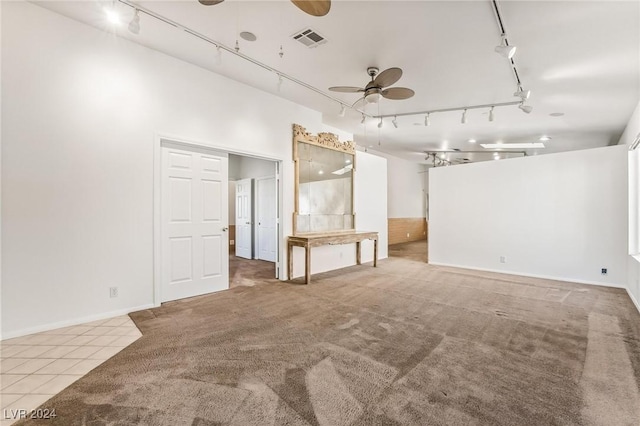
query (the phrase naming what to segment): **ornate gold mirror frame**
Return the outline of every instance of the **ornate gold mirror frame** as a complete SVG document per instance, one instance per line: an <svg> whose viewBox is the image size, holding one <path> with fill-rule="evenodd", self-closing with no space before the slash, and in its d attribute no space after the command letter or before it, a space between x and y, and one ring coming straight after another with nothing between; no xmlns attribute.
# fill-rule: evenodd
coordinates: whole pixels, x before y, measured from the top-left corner
<svg viewBox="0 0 640 426"><path fill-rule="evenodd" d="M354 191L354 181L356 165L355 162L355 144L351 141L341 142L335 134L325 132L314 135L307 133L305 128L297 124L293 124L293 158L295 166L295 180L293 226L293 231L294 235L334 232L352 232L355 228L355 217L353 197ZM352 165L347 167L351 174L350 197L348 210L344 215L344 226L341 228L336 227L332 229L314 229L311 225L311 218L312 214L308 214L308 218L309 225L301 227L300 199L300 192L301 180L300 171L301 161L299 155L299 143L309 144L313 147L319 147L323 149L334 151L346 155L348 159L344 162L348 162ZM328 215L319 214L315 216L330 216Z"/></svg>

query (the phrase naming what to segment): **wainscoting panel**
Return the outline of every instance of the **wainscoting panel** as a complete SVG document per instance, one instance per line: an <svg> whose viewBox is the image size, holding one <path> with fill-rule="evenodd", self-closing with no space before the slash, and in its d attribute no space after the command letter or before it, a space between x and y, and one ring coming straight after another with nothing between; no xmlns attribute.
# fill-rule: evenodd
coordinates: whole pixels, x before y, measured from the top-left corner
<svg viewBox="0 0 640 426"><path fill-rule="evenodd" d="M427 223L425 218L388 218L388 244L390 245L404 242L426 240L428 235L427 230Z"/></svg>

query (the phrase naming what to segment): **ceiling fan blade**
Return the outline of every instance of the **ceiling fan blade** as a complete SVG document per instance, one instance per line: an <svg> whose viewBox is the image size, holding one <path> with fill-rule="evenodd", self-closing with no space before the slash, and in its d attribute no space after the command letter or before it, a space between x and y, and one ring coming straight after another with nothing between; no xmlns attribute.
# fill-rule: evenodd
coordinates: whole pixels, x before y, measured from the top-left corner
<svg viewBox="0 0 640 426"><path fill-rule="evenodd" d="M400 68L390 68L377 75L373 82L376 86L381 88L386 87L392 85L398 81L401 77L403 72Z"/></svg>
<svg viewBox="0 0 640 426"><path fill-rule="evenodd" d="M324 16L330 11L331 5L331 0L291 0L293 4L306 13L313 16Z"/></svg>
<svg viewBox="0 0 640 426"><path fill-rule="evenodd" d="M197 0L202 4L208 6L215 5L220 3L224 1L225 0Z"/></svg>
<svg viewBox="0 0 640 426"><path fill-rule="evenodd" d="M400 87L395 87L387 89L381 91L381 94L384 98L394 100L400 100L407 99L414 96L415 92L412 89Z"/></svg>
<svg viewBox="0 0 640 426"><path fill-rule="evenodd" d="M364 89L356 87L350 86L337 86L333 87L328 88L330 91L347 93L351 93L364 92Z"/></svg>

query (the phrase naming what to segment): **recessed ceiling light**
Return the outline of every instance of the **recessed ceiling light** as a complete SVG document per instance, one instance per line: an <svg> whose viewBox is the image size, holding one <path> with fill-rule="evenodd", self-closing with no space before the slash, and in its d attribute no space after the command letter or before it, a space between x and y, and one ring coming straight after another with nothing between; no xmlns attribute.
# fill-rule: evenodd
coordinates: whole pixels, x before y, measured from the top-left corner
<svg viewBox="0 0 640 426"><path fill-rule="evenodd" d="M257 40L257 39L256 35L252 33L247 31L244 31L240 33L240 37L247 41L248 41L252 42Z"/></svg>
<svg viewBox="0 0 640 426"><path fill-rule="evenodd" d="M542 148L546 148L542 142L533 142L531 143L520 143L498 144L480 144L483 148L488 149L527 149Z"/></svg>
<svg viewBox="0 0 640 426"><path fill-rule="evenodd" d="M555 113L551 113L548 115L555 117L560 117L565 115L564 113L560 112L553 112Z"/></svg>
<svg viewBox="0 0 640 426"><path fill-rule="evenodd" d="M323 170L321 170L317 173L320 175L324 174Z"/></svg>
<svg viewBox="0 0 640 426"><path fill-rule="evenodd" d="M475 143L478 142L474 139L469 139L468 142L471 143Z"/></svg>
<svg viewBox="0 0 640 426"><path fill-rule="evenodd" d="M539 138L540 141L547 141L551 140L551 137L547 136L548 135L544 135Z"/></svg>

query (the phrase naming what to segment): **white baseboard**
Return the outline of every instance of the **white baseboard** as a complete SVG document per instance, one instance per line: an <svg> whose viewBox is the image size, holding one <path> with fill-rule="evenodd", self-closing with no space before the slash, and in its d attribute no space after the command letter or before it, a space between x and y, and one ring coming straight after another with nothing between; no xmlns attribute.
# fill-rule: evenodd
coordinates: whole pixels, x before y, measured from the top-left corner
<svg viewBox="0 0 640 426"><path fill-rule="evenodd" d="M445 263L429 262L430 265L452 267L473 270L489 272L511 275L516 275L526 277L536 278L582 284L592 285L615 288L627 289L627 286L622 284L606 283L581 280L563 277L551 276L536 274L522 273L524 272L492 269L475 267L465 265L449 264Z"/></svg>
<svg viewBox="0 0 640 426"><path fill-rule="evenodd" d="M0 340L5 340L41 332L82 324L90 322L124 315L141 310L157 307L153 304L140 305L142 306L126 308L94 315L52 323L42 325L4 333L0 338Z"/></svg>
<svg viewBox="0 0 640 426"><path fill-rule="evenodd" d="M639 313L640 313L640 304L638 301L628 288L627 287L627 292L629 296Z"/></svg>

